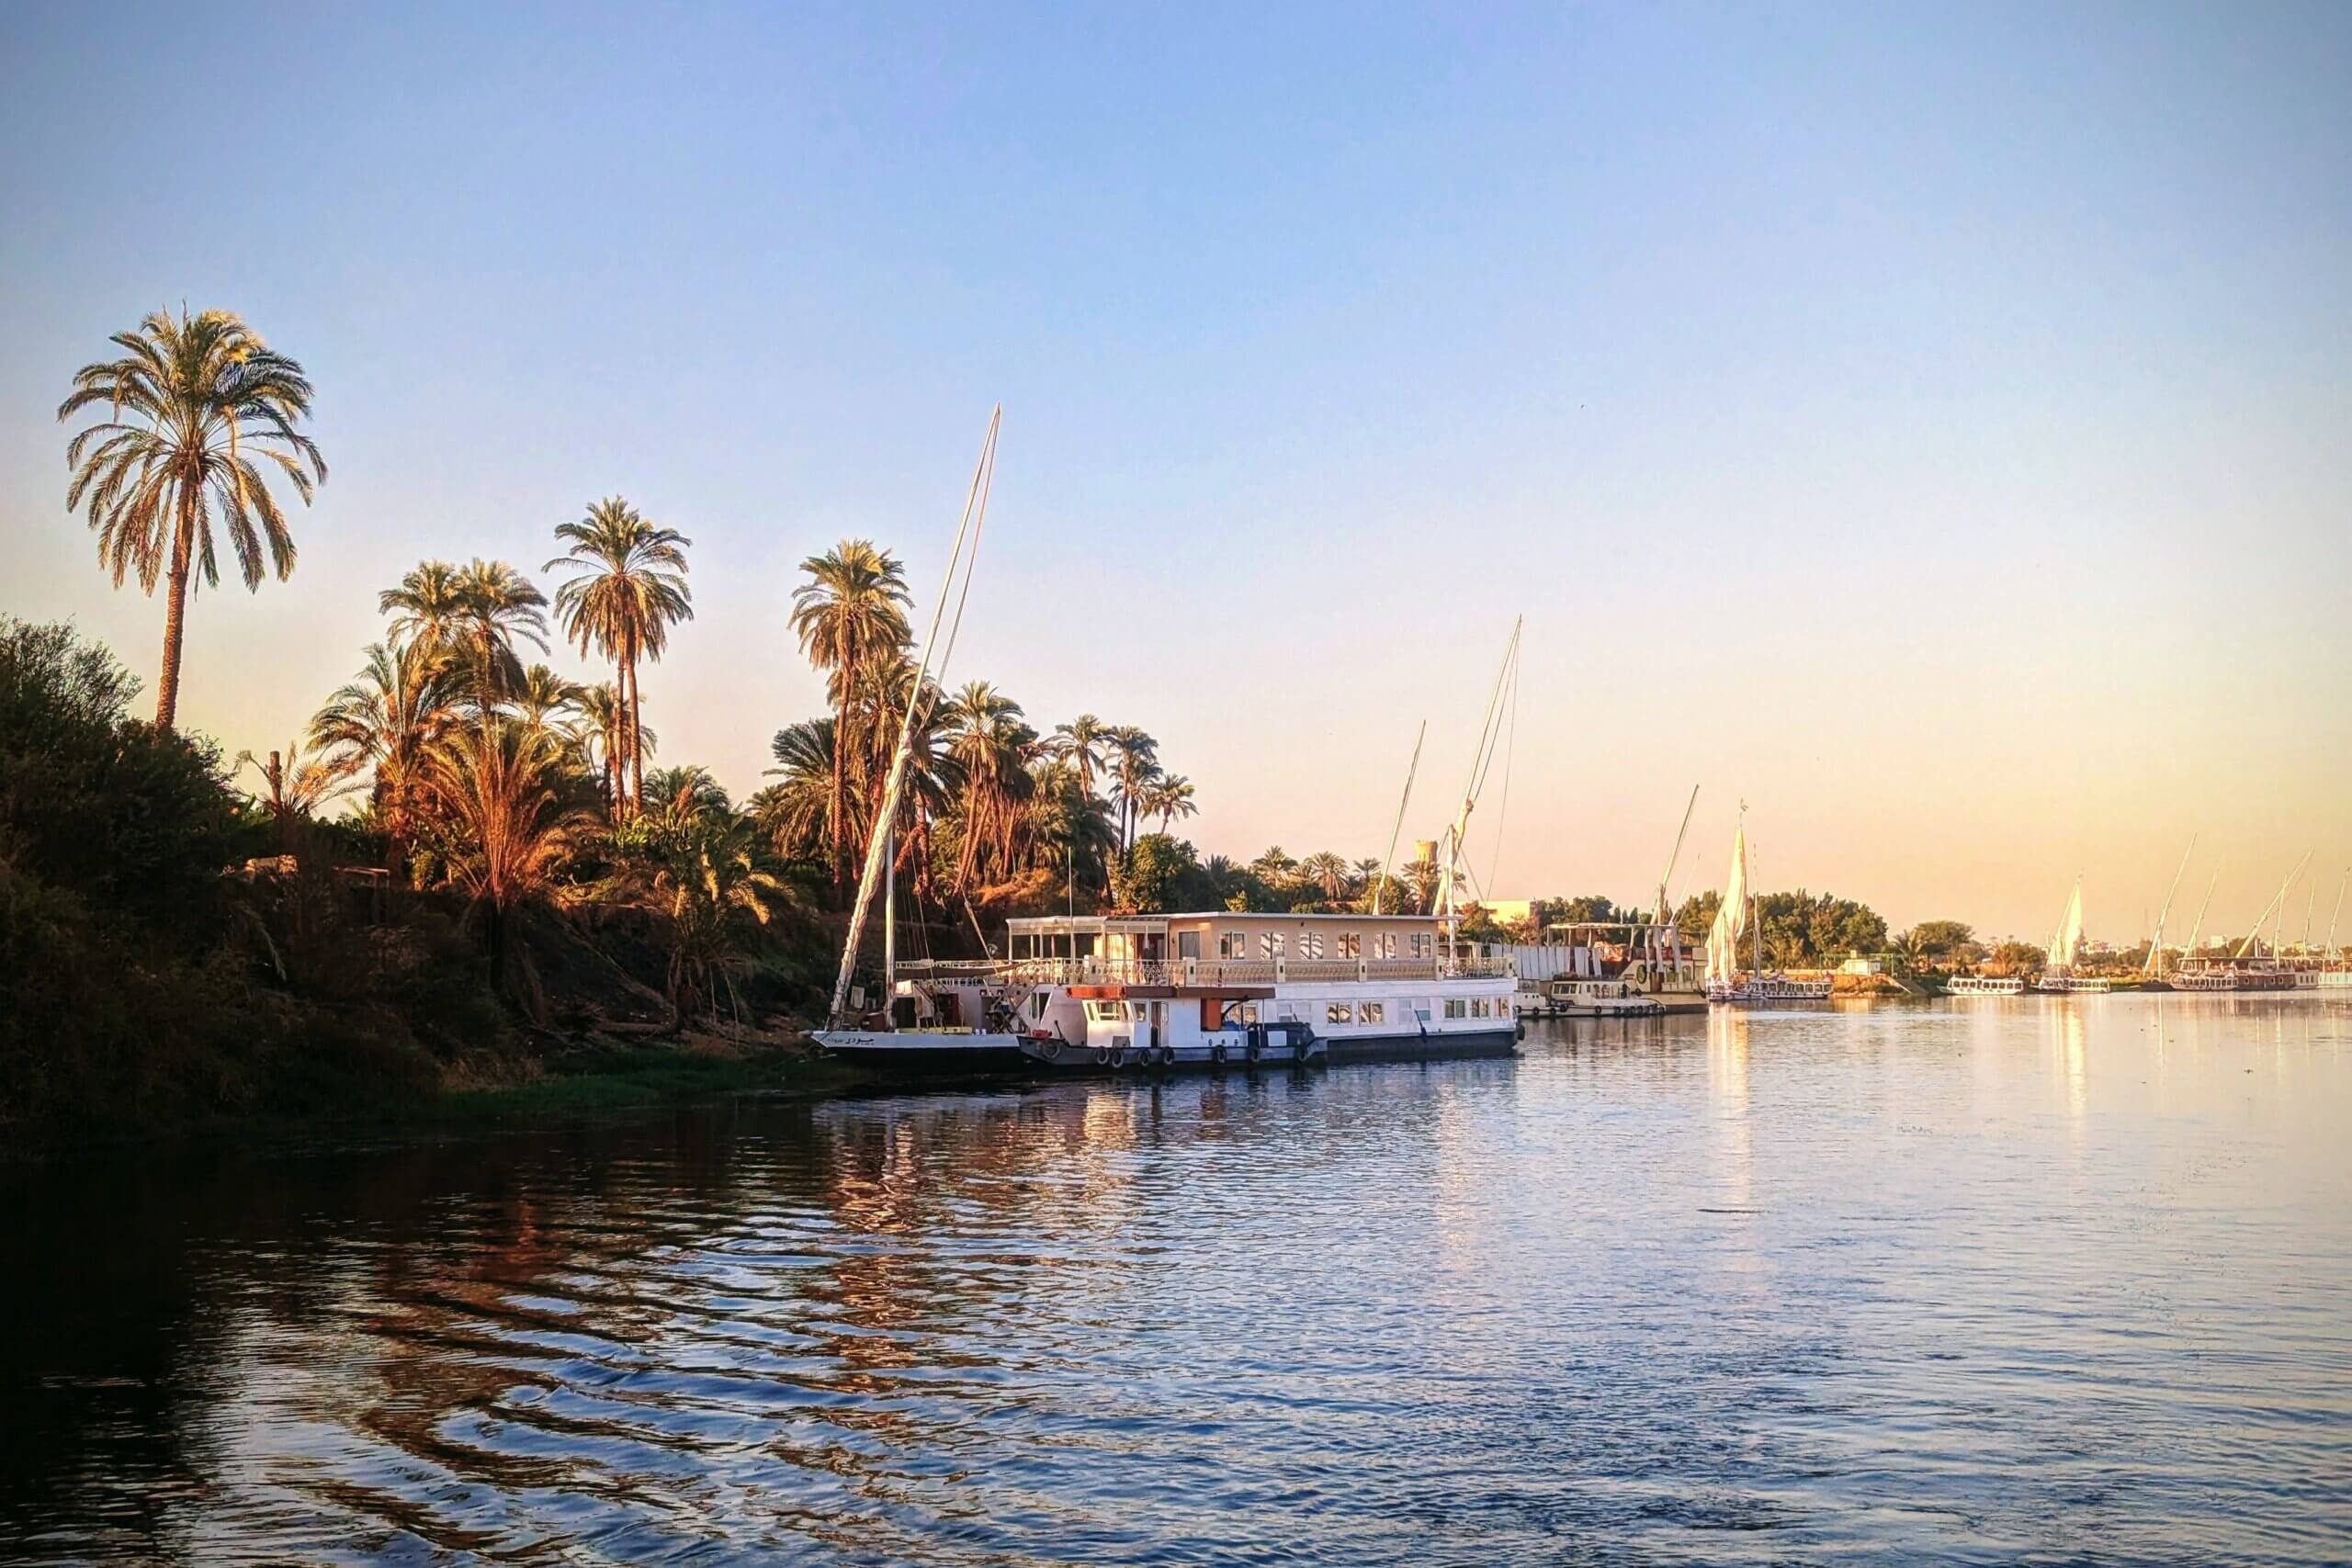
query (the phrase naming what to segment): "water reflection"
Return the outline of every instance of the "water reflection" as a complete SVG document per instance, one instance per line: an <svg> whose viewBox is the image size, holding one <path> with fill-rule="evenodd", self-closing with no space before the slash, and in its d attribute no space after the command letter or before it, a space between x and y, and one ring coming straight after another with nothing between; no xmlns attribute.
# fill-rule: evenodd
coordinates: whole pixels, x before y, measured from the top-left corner
<svg viewBox="0 0 2352 1568"><path fill-rule="evenodd" d="M1542 1031L1521 1061L696 1112L635 1127L292 1156L125 1161L9 1179L17 1280L0 1320L0 1558L40 1562L414 1557L1027 1562L1315 1556L1354 1562L1596 1555L1710 1562L1837 1556L2323 1561L2340 1555L2352 1505L2312 1479L2352 1472L2352 1169L2340 1130L2352 1091L2346 1008L2312 1001L2116 996L1691 1019Z"/></svg>

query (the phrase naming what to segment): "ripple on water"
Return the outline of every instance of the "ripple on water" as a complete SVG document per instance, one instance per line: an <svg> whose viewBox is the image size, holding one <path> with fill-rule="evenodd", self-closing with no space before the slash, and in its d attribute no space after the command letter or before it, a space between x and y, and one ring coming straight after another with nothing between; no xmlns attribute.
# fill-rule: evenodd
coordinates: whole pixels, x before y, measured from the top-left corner
<svg viewBox="0 0 2352 1568"><path fill-rule="evenodd" d="M102 1271L64 1245L41 1247L11 1310L0 1551L8 1560L1170 1562L2008 1561L2315 1562L2352 1558L2352 1017L2335 1005L2120 997L1554 1029L1514 1061L712 1111L628 1128L21 1182L12 1207L42 1236L107 1235Z"/></svg>

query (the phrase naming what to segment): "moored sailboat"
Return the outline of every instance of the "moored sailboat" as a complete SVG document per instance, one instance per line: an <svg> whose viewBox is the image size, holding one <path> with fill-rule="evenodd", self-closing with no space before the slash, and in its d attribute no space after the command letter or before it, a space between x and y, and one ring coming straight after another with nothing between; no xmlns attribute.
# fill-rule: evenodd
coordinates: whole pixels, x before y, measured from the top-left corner
<svg viewBox="0 0 2352 1568"><path fill-rule="evenodd" d="M1736 833L1732 862L1726 883L1707 942L1706 996L1711 1004L1732 1005L1826 999L1832 985L1827 978L1800 979L1764 971L1760 929L1749 880L1743 816ZM1742 933L1753 931L1753 968L1744 972L1738 968L1738 944Z"/></svg>
<svg viewBox="0 0 2352 1568"><path fill-rule="evenodd" d="M2034 982L2037 991L2073 994L2102 994L2112 988L2108 977L2076 973L2083 941L2083 910L2081 880L2078 876L2059 926L2047 951L2045 968Z"/></svg>

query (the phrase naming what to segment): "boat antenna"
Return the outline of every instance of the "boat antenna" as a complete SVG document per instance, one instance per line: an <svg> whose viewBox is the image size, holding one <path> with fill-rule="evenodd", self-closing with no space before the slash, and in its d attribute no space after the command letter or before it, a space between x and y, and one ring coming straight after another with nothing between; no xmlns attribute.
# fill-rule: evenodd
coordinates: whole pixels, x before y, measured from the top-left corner
<svg viewBox="0 0 2352 1568"><path fill-rule="evenodd" d="M932 671L935 655L939 674L944 676L968 593L991 482L1001 410L999 404L992 412L958 526L941 592L924 640L886 783L881 809L868 840L867 852L829 1012L829 1022L837 1028L843 1018L865 919L891 848L891 827L895 822L920 717L937 684ZM956 602L955 615L943 642L939 632L951 598Z"/></svg>
<svg viewBox="0 0 2352 1568"><path fill-rule="evenodd" d="M2151 940L2150 950L2143 972L2153 976L2160 976L2162 968L2163 935L2165 921L2181 877L2197 841L2197 835L2193 833L2191 840L2182 858L2160 910Z"/></svg>
<svg viewBox="0 0 2352 1568"><path fill-rule="evenodd" d="M1423 719L1419 727L1408 768L1408 774L1379 882L1375 885L1372 914L1378 917L1383 911L1383 902L1394 863L1394 857L1409 801L1426 734L1427 720Z"/></svg>

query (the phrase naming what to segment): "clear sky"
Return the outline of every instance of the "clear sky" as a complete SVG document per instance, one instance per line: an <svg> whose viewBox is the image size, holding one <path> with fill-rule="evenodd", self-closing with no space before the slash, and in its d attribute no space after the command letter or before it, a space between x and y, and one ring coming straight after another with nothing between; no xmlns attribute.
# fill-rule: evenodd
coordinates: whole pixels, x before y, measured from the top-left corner
<svg viewBox="0 0 2352 1568"><path fill-rule="evenodd" d="M1014 8L249 7L190 27L185 8L0 6L0 612L74 618L153 681L161 604L107 587L82 520L66 513L59 399L110 333L163 304L232 307L311 371L332 479L307 516L294 580L202 595L192 608L181 716L234 749L283 743L379 633L373 595L424 555L545 560L553 525L616 491L692 536L697 616L643 688L664 761L704 761L739 795L758 785L770 734L823 702L784 624L796 561L849 534L898 547L928 600L991 402L1007 412L980 584L951 679L992 677L1045 728L1081 710L1146 727L1200 790L1204 851L1381 852L1418 721L1430 732L1408 838L1446 818L1512 615L1528 621L1498 891L1639 896L1655 881L1690 785L1704 786L1678 892L1716 884L1741 796L1765 881L2041 936L2082 871L2092 935L2135 939L2192 830L2223 878L2213 918L2242 927L2303 850L2321 866L2321 922L2352 845L2352 6L2199 6ZM1503 813L1499 773L1472 839L1483 877Z"/></svg>

